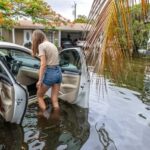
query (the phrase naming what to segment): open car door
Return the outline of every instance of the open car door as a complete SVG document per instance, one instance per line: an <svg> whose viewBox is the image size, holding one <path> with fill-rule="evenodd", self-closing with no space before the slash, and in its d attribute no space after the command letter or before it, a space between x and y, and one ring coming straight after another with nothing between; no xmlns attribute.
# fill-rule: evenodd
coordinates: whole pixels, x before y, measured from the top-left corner
<svg viewBox="0 0 150 150"><path fill-rule="evenodd" d="M88 107L89 86L89 76L86 64L85 57L85 56L80 48L67 48L69 49L64 49L60 54L60 65L62 72L62 82L61 84L59 98L70 103L79 105L80 106L85 108Z"/></svg>
<svg viewBox="0 0 150 150"><path fill-rule="evenodd" d="M25 113L27 105L27 100L28 98L26 90L20 85L16 82L14 78L9 71L8 67L6 66L5 61L1 56L0 58L0 115L8 122L17 123L15 124L19 124L21 123Z"/></svg>

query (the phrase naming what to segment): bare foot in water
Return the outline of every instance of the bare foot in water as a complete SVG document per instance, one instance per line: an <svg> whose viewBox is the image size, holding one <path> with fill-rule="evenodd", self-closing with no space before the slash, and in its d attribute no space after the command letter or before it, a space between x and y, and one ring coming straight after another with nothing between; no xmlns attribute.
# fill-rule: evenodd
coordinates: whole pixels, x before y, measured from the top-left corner
<svg viewBox="0 0 150 150"><path fill-rule="evenodd" d="M59 107L54 107L52 110L51 115L51 119L55 122L57 123L58 121L59 123L61 111Z"/></svg>
<svg viewBox="0 0 150 150"><path fill-rule="evenodd" d="M39 111L38 114L38 116L45 117L47 119L51 118L50 117L51 109L51 107L48 107L47 109L43 111Z"/></svg>

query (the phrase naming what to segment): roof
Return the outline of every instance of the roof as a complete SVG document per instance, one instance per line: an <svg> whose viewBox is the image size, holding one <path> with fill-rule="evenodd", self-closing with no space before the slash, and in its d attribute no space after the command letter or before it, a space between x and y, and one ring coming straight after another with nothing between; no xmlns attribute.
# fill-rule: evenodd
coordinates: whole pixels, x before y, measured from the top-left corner
<svg viewBox="0 0 150 150"><path fill-rule="evenodd" d="M44 29L44 26L43 25L38 23L34 23L30 20L19 20L18 25L15 26L15 28L22 29L38 29L36 28L40 29Z"/></svg>
<svg viewBox="0 0 150 150"><path fill-rule="evenodd" d="M86 31L85 28L86 30L86 25L88 24L82 23L68 23L65 25L63 24L57 27L54 28L57 30L72 31ZM32 23L32 21L30 20L20 20L18 24L18 25L15 26L16 29L44 29L45 27L44 25L37 23Z"/></svg>
<svg viewBox="0 0 150 150"><path fill-rule="evenodd" d="M82 23L69 23L66 25L62 25L56 28L59 30L63 30L76 31L84 31L86 29L86 25L88 24Z"/></svg>

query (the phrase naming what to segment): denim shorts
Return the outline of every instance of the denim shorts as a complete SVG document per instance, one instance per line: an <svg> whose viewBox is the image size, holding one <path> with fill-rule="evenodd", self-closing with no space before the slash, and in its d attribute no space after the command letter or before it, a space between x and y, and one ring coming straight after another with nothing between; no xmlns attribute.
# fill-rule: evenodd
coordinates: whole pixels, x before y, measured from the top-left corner
<svg viewBox="0 0 150 150"><path fill-rule="evenodd" d="M54 84L60 84L62 81L62 77L61 68L58 66L54 66L56 67L48 67L46 68L43 80L43 83L47 86L52 86Z"/></svg>

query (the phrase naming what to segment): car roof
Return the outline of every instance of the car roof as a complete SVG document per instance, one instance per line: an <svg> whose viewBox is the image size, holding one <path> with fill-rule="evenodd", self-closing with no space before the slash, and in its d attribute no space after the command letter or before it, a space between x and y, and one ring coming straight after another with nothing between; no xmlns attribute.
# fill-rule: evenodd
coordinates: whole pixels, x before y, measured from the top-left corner
<svg viewBox="0 0 150 150"><path fill-rule="evenodd" d="M66 51L72 49L74 49L80 53L84 52L83 51L81 47L69 47L71 48L66 48L62 49L62 51Z"/></svg>
<svg viewBox="0 0 150 150"><path fill-rule="evenodd" d="M31 53L31 50L23 46L16 44L13 43L0 41L0 48L13 48L21 50L26 52ZM76 49L80 54L81 52L82 51L80 47L72 47L70 48L65 48L61 51L63 51L71 49Z"/></svg>
<svg viewBox="0 0 150 150"><path fill-rule="evenodd" d="M0 41L0 48L12 48L19 49L26 52L31 52L31 50L23 46L16 44L13 43Z"/></svg>

